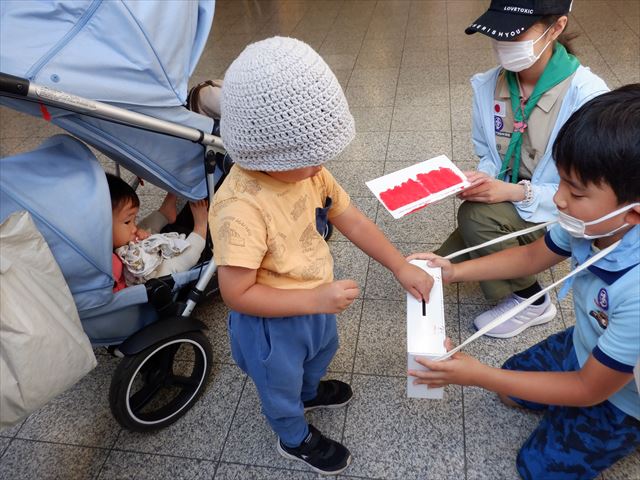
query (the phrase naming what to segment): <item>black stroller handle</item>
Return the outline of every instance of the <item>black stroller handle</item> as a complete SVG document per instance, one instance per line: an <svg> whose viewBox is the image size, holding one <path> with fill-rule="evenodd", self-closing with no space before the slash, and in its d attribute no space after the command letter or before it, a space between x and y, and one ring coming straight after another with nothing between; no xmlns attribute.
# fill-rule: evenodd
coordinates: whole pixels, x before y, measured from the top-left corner
<svg viewBox="0 0 640 480"><path fill-rule="evenodd" d="M28 95L29 87L30 83L29 80L19 77L0 72L0 92L2 92L25 97Z"/></svg>

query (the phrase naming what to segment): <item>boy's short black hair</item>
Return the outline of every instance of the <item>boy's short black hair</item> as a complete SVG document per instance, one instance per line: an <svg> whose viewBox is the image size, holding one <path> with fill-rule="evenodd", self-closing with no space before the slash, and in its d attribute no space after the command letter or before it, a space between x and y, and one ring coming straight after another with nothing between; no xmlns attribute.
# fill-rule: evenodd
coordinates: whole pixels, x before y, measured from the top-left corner
<svg viewBox="0 0 640 480"><path fill-rule="evenodd" d="M114 211L129 202L131 203L133 207L138 208L140 204L139 198L133 188L126 182L117 176L106 172L106 176L110 193L112 210Z"/></svg>
<svg viewBox="0 0 640 480"><path fill-rule="evenodd" d="M553 147L553 155L558 169L567 172L573 172L582 183L600 185L604 182L612 188L620 204L640 200L640 84L630 84L596 97L588 102L571 115L558 134Z"/></svg>

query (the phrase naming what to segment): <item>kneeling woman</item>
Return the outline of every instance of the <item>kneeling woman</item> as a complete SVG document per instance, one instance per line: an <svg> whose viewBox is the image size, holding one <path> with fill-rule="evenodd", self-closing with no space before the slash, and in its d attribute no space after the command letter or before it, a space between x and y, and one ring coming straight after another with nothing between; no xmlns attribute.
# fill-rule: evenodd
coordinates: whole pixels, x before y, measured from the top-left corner
<svg viewBox="0 0 640 480"><path fill-rule="evenodd" d="M468 34L479 32L490 37L500 66L473 77L473 141L479 164L476 172L466 172L473 186L460 195L465 200L458 212L458 227L436 252L442 256L533 225L555 219L557 212L552 199L558 187L559 178L552 152L553 143L559 130L572 113L588 100L608 90L604 81L582 65L570 51L563 33L566 29L571 1L546 2L536 9L536 2L515 0L510 3L521 8L503 9L501 1L492 1L489 10L464 31ZM480 329L505 311L541 290L534 275L513 280L480 282L486 299L498 302L497 306L478 316L473 323ZM487 334L503 338L516 335L529 326L548 322L554 318L556 310L548 295ZM454 261L461 261L533 241L545 232L540 230L531 234L475 251L468 255L459 257Z"/></svg>

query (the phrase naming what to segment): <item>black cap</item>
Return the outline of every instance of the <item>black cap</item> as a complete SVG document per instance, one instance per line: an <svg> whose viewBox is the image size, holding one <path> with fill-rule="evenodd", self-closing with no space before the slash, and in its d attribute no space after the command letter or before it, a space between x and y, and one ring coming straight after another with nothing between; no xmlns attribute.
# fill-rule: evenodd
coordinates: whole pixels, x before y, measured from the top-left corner
<svg viewBox="0 0 640 480"><path fill-rule="evenodd" d="M467 35L479 32L497 40L509 41L513 40L546 15L565 15L571 10L572 0L492 0L488 10L471 25L464 30Z"/></svg>

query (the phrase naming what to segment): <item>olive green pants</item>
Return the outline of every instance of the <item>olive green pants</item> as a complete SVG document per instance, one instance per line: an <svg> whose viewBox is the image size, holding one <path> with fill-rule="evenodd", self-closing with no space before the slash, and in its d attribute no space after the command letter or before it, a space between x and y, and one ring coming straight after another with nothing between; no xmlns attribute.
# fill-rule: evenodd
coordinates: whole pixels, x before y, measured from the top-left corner
<svg viewBox="0 0 640 480"><path fill-rule="evenodd" d="M445 256L463 249L477 245L498 237L536 225L521 218L512 203L506 202L490 204L466 201L461 204L457 214L458 227L441 246L435 253L441 256ZM532 286L536 281L536 276L528 276L517 279L479 282L485 297L489 300L499 300L514 292ZM543 229L534 232L477 250L453 259L454 263L484 256L512 247L531 243L545 234Z"/></svg>

